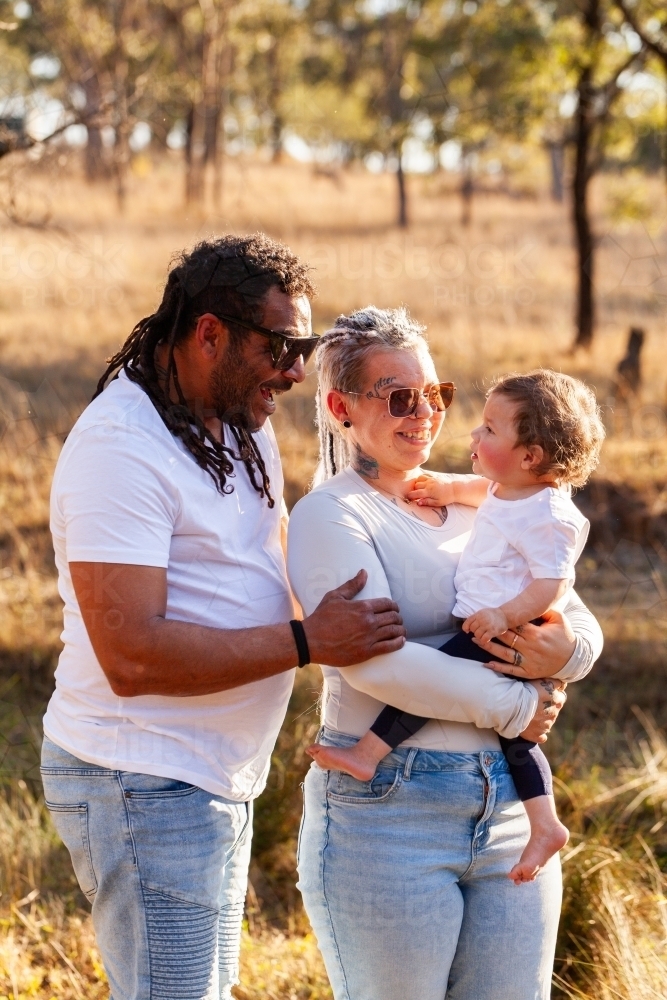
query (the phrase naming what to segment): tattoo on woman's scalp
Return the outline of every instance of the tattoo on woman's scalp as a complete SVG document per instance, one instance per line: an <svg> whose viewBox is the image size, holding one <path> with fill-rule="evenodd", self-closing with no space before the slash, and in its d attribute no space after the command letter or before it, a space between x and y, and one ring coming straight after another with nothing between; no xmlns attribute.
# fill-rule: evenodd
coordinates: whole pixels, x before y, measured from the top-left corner
<svg viewBox="0 0 667 1000"><path fill-rule="evenodd" d="M376 459L363 453L359 445L355 443L355 449L356 453L353 460L353 467L357 473L369 479L379 479L379 464Z"/></svg>

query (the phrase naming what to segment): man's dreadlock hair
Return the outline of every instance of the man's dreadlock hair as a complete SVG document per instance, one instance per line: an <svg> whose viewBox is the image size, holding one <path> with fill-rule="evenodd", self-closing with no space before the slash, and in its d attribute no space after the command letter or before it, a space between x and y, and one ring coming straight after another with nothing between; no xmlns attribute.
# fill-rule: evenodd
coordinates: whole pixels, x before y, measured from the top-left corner
<svg viewBox="0 0 667 1000"><path fill-rule="evenodd" d="M98 383L93 399L102 392L110 378L117 378L121 369L146 392L170 432L182 441L200 467L209 472L222 494L232 493L233 487L226 478L235 475L232 460L243 461L253 487L262 497L266 496L270 507L274 506L266 467L254 437L245 426L229 424L237 449L225 446L224 441L218 442L205 427L203 420L188 407L180 385L173 349L192 332L200 315L221 312L245 322L261 324L265 297L272 286L291 296L314 295L314 288L306 266L284 245L258 233L248 237L226 236L200 242L190 252L182 251L173 258L162 300L156 312L140 320L118 353L107 361L108 366ZM165 379L159 380L155 359L156 347L165 343L169 348ZM239 343L248 332L229 323L232 343ZM173 385L179 401L175 404L169 396ZM256 479L255 468L259 473L261 483Z"/></svg>

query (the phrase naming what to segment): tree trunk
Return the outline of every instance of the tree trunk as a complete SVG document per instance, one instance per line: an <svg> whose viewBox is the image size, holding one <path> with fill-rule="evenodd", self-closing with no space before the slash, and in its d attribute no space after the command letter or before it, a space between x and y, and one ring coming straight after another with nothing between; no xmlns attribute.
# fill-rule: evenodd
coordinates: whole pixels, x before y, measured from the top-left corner
<svg viewBox="0 0 667 1000"><path fill-rule="evenodd" d="M563 203L564 193L563 175L564 173L564 143L552 141L548 143L551 172L551 197L554 202Z"/></svg>
<svg viewBox="0 0 667 1000"><path fill-rule="evenodd" d="M219 198L220 171L218 143L218 133L221 115L221 54L224 38L223 4L218 0L202 0L201 5L204 17L202 62L201 67L199 100L194 104L190 137L190 152L186 185L186 200L190 202L203 202L205 198L205 174L207 162L212 162L214 167L214 193Z"/></svg>
<svg viewBox="0 0 667 1000"><path fill-rule="evenodd" d="M461 222L462 226L466 228L470 225L471 219L472 203L474 188L472 169L469 156L465 156L463 163L463 173L460 190L462 201L462 209Z"/></svg>
<svg viewBox="0 0 667 1000"><path fill-rule="evenodd" d="M275 37L268 51L267 56L270 84L268 96L268 104L272 117L270 133L270 143L273 163L278 163L282 159L284 122L280 104L282 93L282 83L280 62L279 41Z"/></svg>
<svg viewBox="0 0 667 1000"><path fill-rule="evenodd" d="M118 210L122 214L125 208L126 194L126 176L130 157L129 142L129 115L127 91L129 68L127 58L119 58L116 67L115 77L116 87L116 112L115 141L113 149L113 159Z"/></svg>
<svg viewBox="0 0 667 1000"><path fill-rule="evenodd" d="M271 125L271 139L272 163L279 163L282 158L282 147L283 131L284 125L281 117L278 113L274 113Z"/></svg>
<svg viewBox="0 0 667 1000"><path fill-rule="evenodd" d="M222 100L216 111L215 120L215 126L212 138L213 144L211 152L211 156L213 167L212 196L213 206L217 211L221 207L222 191L222 173L224 149L223 143L224 139L223 108Z"/></svg>
<svg viewBox="0 0 667 1000"><path fill-rule="evenodd" d="M205 142L205 114L204 101L201 99L193 105L188 147L189 155L187 159L186 202L202 202L204 195L204 171L206 147ZM205 45L205 58L206 56L206 43Z"/></svg>
<svg viewBox="0 0 667 1000"><path fill-rule="evenodd" d="M87 141L85 149L85 171L87 182L93 182L104 177L105 173L105 169L103 153L103 147L100 128L91 124L87 128Z"/></svg>
<svg viewBox="0 0 667 1000"><path fill-rule="evenodd" d="M224 36L219 53L218 88L218 106L217 110L213 170L213 203L216 210L221 208L224 157L225 151L225 140L224 117L225 109L228 99L228 88L233 72L234 51L232 46L227 39L227 17L229 6L225 4L224 17Z"/></svg>
<svg viewBox="0 0 667 1000"><path fill-rule="evenodd" d="M407 196L406 181L402 163L402 147L400 144L397 151L397 168L396 172L397 180L398 206L398 224L400 228L408 228L408 217Z"/></svg>
<svg viewBox="0 0 667 1000"><path fill-rule="evenodd" d="M129 161L129 139L127 122L122 122L116 130L114 150L114 169L116 181L116 191L118 211L122 214L125 209L127 189L126 185L127 169Z"/></svg>
<svg viewBox="0 0 667 1000"><path fill-rule="evenodd" d="M573 347L590 348L593 338L595 319L593 289L594 242L589 212L588 193L591 176L590 159L593 127L591 82L591 69L587 66L581 73L578 86L578 104L575 121L575 166L572 187L572 206L577 248L577 271L578 281L576 315L576 336Z"/></svg>
<svg viewBox="0 0 667 1000"><path fill-rule="evenodd" d="M100 127L97 120L100 111L101 99L99 82L98 77L90 70L84 78L82 85L86 99L85 111L87 132L87 143L85 149L85 172L87 181L92 182L102 178L106 173L103 155L103 147Z"/></svg>

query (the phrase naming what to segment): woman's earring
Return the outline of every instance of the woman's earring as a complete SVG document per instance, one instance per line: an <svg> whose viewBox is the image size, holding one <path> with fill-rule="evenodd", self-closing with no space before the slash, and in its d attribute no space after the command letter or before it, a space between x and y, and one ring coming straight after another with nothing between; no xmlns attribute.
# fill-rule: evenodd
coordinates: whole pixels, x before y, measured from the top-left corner
<svg viewBox="0 0 667 1000"><path fill-rule="evenodd" d="M343 420L343 425L345 428L349 428L351 427L351 423L349 420L345 420L344 422Z"/></svg>

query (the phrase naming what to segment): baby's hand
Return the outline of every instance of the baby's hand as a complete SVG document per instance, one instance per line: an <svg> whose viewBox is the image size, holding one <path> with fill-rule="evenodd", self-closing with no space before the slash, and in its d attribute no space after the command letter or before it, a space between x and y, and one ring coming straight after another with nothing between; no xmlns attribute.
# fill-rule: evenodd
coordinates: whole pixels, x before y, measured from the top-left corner
<svg viewBox="0 0 667 1000"><path fill-rule="evenodd" d="M505 614L500 608L488 608L480 610L467 618L462 627L464 631L473 633L476 639L481 642L487 642L507 631L509 624Z"/></svg>
<svg viewBox="0 0 667 1000"><path fill-rule="evenodd" d="M433 476L423 473L414 482L411 491L407 493L407 498L421 506L442 507L454 502L454 488L452 482L446 483Z"/></svg>

